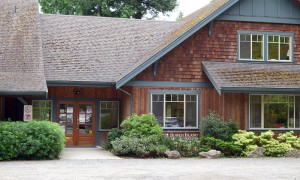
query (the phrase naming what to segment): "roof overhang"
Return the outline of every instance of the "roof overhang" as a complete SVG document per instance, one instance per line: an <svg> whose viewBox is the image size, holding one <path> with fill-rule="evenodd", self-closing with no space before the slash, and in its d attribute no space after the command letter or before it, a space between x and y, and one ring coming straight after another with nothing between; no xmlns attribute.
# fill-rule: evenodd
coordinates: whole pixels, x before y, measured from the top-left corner
<svg viewBox="0 0 300 180"><path fill-rule="evenodd" d="M216 90L220 95L225 92L244 93L278 93L291 94L300 93L300 65L288 64L280 64L282 63L274 64L252 63L239 63L217 62L202 62L203 68L204 71Z"/></svg>
<svg viewBox="0 0 300 180"><path fill-rule="evenodd" d="M16 91L12 90L8 91L4 90L0 90L0 96L43 96L47 97L48 92L46 91Z"/></svg>
<svg viewBox="0 0 300 180"><path fill-rule="evenodd" d="M115 87L116 82L106 82L90 81L67 81L51 80L47 80L46 82L48 86L81 86L92 87L90 86L95 87Z"/></svg>

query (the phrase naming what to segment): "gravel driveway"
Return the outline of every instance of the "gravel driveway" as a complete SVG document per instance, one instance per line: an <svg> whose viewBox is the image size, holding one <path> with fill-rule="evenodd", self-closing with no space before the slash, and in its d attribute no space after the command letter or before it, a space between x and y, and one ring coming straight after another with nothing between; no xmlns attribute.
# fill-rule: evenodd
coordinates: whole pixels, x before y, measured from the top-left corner
<svg viewBox="0 0 300 180"><path fill-rule="evenodd" d="M65 160L43 161L22 161L0 162L0 180L13 179L56 179L142 179L215 179L268 179L283 179L300 180L300 159L284 158L243 159L209 159L186 158L178 160L158 159L129 159L107 160Z"/></svg>

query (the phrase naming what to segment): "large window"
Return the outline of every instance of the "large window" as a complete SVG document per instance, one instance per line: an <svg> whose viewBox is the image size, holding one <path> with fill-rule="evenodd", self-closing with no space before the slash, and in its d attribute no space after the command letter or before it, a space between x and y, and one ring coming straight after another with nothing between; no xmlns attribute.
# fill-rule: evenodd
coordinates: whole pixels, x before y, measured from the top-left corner
<svg viewBox="0 0 300 180"><path fill-rule="evenodd" d="M113 128L117 128L118 127L119 119L119 102L117 101L103 101L101 102L100 103L100 129L103 130L109 130Z"/></svg>
<svg viewBox="0 0 300 180"><path fill-rule="evenodd" d="M250 128L254 128L262 129L260 128L272 129L276 129L280 128L285 129L293 129L300 128L300 96L286 95L250 95Z"/></svg>
<svg viewBox="0 0 300 180"><path fill-rule="evenodd" d="M198 106L198 94L177 94L151 93L151 111L157 118L160 125L165 128L194 128L198 126L198 110L197 112Z"/></svg>
<svg viewBox="0 0 300 180"><path fill-rule="evenodd" d="M239 37L239 59L242 60L263 61L272 62L291 62L292 60L293 44L292 46L293 38L293 33L286 33L264 32L241 31L238 31Z"/></svg>
<svg viewBox="0 0 300 180"><path fill-rule="evenodd" d="M33 119L38 120L44 120L51 121L52 107L52 101L48 100L34 100L32 101L33 109Z"/></svg>

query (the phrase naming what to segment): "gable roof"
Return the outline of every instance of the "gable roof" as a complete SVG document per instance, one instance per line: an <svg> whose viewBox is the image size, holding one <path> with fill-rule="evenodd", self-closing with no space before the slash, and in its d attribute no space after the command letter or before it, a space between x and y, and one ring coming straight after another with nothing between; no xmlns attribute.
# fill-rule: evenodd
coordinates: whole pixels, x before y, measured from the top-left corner
<svg viewBox="0 0 300 180"><path fill-rule="evenodd" d="M175 28L183 24L179 22L173 22L153 21L129 19L86 16L54 15L49 15L41 14L43 55L45 66L45 75L48 82L64 83L71 82L96 84L105 83L103 84L115 83L118 78L127 72L138 60L143 58L144 54L155 47L158 44Z"/></svg>
<svg viewBox="0 0 300 180"><path fill-rule="evenodd" d="M148 52L136 63L123 74L118 77L116 85L116 88L119 88L125 84L142 71L165 55L178 45L188 38L200 29L212 21L222 13L239 1L240 0L214 0L208 5L202 8L188 16L184 19L183 24L179 27L175 29L162 41L152 50Z"/></svg>
<svg viewBox="0 0 300 180"><path fill-rule="evenodd" d="M44 73L44 67L42 57L40 30L40 26L38 16L38 6L36 0L1 0L0 5L1 9L0 14L0 58L0 95L34 95L39 94L44 96L47 92L47 88Z"/></svg>
<svg viewBox="0 0 300 180"><path fill-rule="evenodd" d="M295 92L299 93L300 83L300 65L286 64L273 64L251 63L239 63L217 62L202 62L205 72L219 94L223 92L275 92L279 92L288 93Z"/></svg>

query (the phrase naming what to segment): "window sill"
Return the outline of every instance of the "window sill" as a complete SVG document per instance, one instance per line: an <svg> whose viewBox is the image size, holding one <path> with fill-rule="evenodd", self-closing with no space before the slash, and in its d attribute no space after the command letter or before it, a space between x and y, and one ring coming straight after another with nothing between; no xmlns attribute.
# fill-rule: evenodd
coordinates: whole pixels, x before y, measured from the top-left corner
<svg viewBox="0 0 300 180"><path fill-rule="evenodd" d="M294 62L292 61L282 61L282 60L280 61L276 60L272 61L270 60L266 61L262 60L240 60L242 59L238 60L235 62L240 63L260 63L269 64L267 63L272 64L294 64Z"/></svg>
<svg viewBox="0 0 300 180"><path fill-rule="evenodd" d="M163 131L168 131L175 130L182 131L191 130L195 131L195 130L199 131L199 128L197 127L191 128L193 127L170 127L166 128L163 128Z"/></svg>
<svg viewBox="0 0 300 180"><path fill-rule="evenodd" d="M290 128L250 128L246 130L251 131L263 132L271 130L271 131L278 132L276 131L285 132L290 131L299 132L300 130L300 128L292 128L294 129Z"/></svg>

